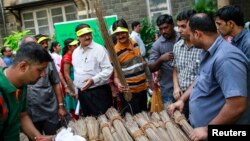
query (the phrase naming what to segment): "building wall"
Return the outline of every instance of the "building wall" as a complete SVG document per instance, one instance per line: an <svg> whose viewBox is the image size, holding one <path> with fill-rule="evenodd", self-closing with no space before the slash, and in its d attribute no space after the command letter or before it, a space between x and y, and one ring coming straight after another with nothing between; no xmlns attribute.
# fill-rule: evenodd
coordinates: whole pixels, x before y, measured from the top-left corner
<svg viewBox="0 0 250 141"><path fill-rule="evenodd" d="M102 10L103 8L104 15L114 15L114 14L118 16L118 18L124 18L130 26L131 22L135 20L139 20L139 21L143 18L148 16L148 9L146 0L101 0Z"/></svg>
<svg viewBox="0 0 250 141"><path fill-rule="evenodd" d="M129 25L132 21L137 20L141 21L140 20L145 17L148 17L148 9L147 0L101 0L101 3L103 7L104 13L106 15L118 14L118 18L124 18L128 23ZM193 5L194 0L170 0L172 5L171 10L172 8L172 14L174 18L180 11L185 10L192 8L192 3Z"/></svg>
<svg viewBox="0 0 250 141"><path fill-rule="evenodd" d="M250 11L249 7L250 9L250 4L249 0L231 0L231 4L238 5L240 6L244 14L245 20L246 21L250 21Z"/></svg>
<svg viewBox="0 0 250 141"><path fill-rule="evenodd" d="M194 0L171 0L172 6L172 15L174 19L175 19L175 18L179 12L184 11L182 10L187 10L191 9L193 4L194 4Z"/></svg>
<svg viewBox="0 0 250 141"><path fill-rule="evenodd" d="M118 15L118 18L123 18L128 22L129 28L132 21L136 20L140 21L143 17L148 17L148 7L147 0L99 0L100 4L102 5L104 17L106 15ZM7 35L11 33L13 31L20 31L21 29L21 24L19 20L15 18L15 16L8 11L5 11ZM172 5L171 10L172 8L172 14L175 20L175 15L179 13L179 12L183 10L190 9L192 6L192 2L195 0L170 0ZM9 5L17 2L17 0L3 0L5 6L9 6ZM90 0L85 0L91 3L94 1ZM71 0L76 2L78 0Z"/></svg>

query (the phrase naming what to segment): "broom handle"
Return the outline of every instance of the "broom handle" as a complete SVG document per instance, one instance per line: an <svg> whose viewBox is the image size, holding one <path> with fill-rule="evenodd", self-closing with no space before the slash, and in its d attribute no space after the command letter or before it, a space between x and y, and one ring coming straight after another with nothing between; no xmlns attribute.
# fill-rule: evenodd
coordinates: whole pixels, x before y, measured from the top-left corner
<svg viewBox="0 0 250 141"><path fill-rule="evenodd" d="M106 46L107 51L108 50L110 57L110 58L113 63L113 65L117 73L117 75L120 81L123 86L128 87L128 85L122 71L120 64L118 60L117 54L115 52L113 42L112 42L108 33L107 28L102 15L102 12L99 5L97 1L94 2L94 6L96 13L96 15L99 21L99 26L101 30L100 30ZM124 93L125 99L128 103L131 100L132 96L133 95L129 92L126 92Z"/></svg>

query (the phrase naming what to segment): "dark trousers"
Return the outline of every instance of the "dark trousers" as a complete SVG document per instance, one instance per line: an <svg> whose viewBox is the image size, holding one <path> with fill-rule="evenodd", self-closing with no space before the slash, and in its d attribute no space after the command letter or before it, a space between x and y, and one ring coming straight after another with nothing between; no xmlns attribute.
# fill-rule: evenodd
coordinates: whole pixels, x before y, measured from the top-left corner
<svg viewBox="0 0 250 141"><path fill-rule="evenodd" d="M144 91L137 93L132 93L132 98L130 102L127 102L125 99L124 94L121 94L119 95L121 99L122 103L122 110L120 111L122 115L126 115L124 114L128 112L131 113L133 115L139 113L143 111L147 111L147 92L145 89Z"/></svg>
<svg viewBox="0 0 250 141"><path fill-rule="evenodd" d="M86 116L98 116L105 113L109 107L110 108L112 105L112 94L111 89L109 85L103 85L84 91L80 91L82 90L78 89L78 95L81 107L83 111L83 115Z"/></svg>

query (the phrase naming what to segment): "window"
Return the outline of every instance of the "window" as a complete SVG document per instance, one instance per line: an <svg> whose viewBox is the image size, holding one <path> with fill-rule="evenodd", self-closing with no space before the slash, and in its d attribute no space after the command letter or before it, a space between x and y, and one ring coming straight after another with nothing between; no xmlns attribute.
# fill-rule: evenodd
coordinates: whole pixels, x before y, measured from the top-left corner
<svg viewBox="0 0 250 141"><path fill-rule="evenodd" d="M77 20L78 19L77 14L77 10L74 4L68 4L67 5L55 6L51 6L47 8L42 8L30 11L22 12L23 26L24 29L26 30L30 30L33 34L37 34L39 33L43 34L52 35L54 31L53 27L54 23L62 22L67 21Z"/></svg>
<svg viewBox="0 0 250 141"><path fill-rule="evenodd" d="M49 26L48 17L47 10L43 10L35 12L36 15L35 15L37 19L38 34L39 33L44 34L48 34L49 32Z"/></svg>
<svg viewBox="0 0 250 141"><path fill-rule="evenodd" d="M21 16L23 16L24 27L26 30L30 30L32 33L36 33L35 30L35 26L33 13L25 13Z"/></svg>
<svg viewBox="0 0 250 141"><path fill-rule="evenodd" d="M171 0L147 0L149 12L149 17L151 21L151 22L155 23L156 20L158 16L160 16L162 14L170 14L170 15L172 14L171 5Z"/></svg>
<svg viewBox="0 0 250 141"><path fill-rule="evenodd" d="M76 14L77 10L76 12L76 9L74 5L68 5L70 6L66 6L64 7L66 15L66 21L76 20L77 19Z"/></svg>

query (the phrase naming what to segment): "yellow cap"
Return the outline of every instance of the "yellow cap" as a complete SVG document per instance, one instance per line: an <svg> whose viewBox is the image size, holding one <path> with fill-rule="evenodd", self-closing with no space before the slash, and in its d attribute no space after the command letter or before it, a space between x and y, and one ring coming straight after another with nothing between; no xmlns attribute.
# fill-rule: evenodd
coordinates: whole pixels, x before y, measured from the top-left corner
<svg viewBox="0 0 250 141"><path fill-rule="evenodd" d="M45 40L49 40L51 38L44 36L40 37L37 41L38 45L39 44L43 41Z"/></svg>
<svg viewBox="0 0 250 141"><path fill-rule="evenodd" d="M74 40L70 43L68 44L70 45L78 45L79 41L75 40Z"/></svg>
<svg viewBox="0 0 250 141"><path fill-rule="evenodd" d="M128 32L128 29L123 27L117 27L113 33L124 32Z"/></svg>
<svg viewBox="0 0 250 141"><path fill-rule="evenodd" d="M94 30L90 29L92 28L87 27L83 28L77 31L76 34L78 37L84 34L90 33Z"/></svg>

